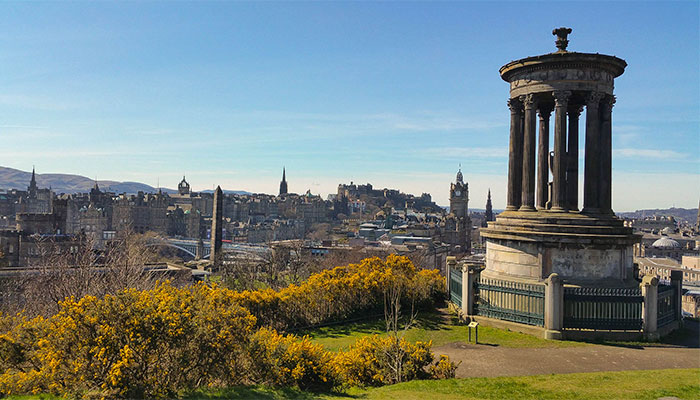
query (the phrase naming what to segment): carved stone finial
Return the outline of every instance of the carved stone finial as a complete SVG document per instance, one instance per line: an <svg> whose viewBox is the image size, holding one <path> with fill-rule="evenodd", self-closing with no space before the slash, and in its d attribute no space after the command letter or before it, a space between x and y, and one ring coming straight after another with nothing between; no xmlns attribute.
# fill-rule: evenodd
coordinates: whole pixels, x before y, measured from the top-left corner
<svg viewBox="0 0 700 400"><path fill-rule="evenodd" d="M557 48L559 52L565 52L569 42L567 38L568 34L572 32L572 28L561 27L553 30L552 34L557 36L557 39L555 43Z"/></svg>

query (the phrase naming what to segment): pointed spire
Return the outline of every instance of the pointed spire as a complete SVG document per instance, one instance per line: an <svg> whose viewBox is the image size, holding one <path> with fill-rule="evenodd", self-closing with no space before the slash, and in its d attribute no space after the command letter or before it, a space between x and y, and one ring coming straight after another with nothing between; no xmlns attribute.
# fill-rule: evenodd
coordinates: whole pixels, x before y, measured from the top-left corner
<svg viewBox="0 0 700 400"><path fill-rule="evenodd" d="M286 167L283 167L283 175L282 179L280 183L279 194L280 196L285 195L288 193L288 186L286 180Z"/></svg>
<svg viewBox="0 0 700 400"><path fill-rule="evenodd" d="M488 192L486 205L485 214L485 221L494 221L494 218L492 204L490 188L489 187Z"/></svg>
<svg viewBox="0 0 700 400"><path fill-rule="evenodd" d="M29 197L32 198L36 198L38 189L36 181L35 172L35 167L33 166L32 170L32 174L30 182L28 189Z"/></svg>

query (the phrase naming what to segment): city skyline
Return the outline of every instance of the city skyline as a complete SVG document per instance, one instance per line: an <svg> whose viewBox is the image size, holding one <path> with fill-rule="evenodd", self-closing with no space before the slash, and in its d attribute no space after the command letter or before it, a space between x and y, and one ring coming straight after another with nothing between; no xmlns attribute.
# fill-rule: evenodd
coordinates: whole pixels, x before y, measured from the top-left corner
<svg viewBox="0 0 700 400"><path fill-rule="evenodd" d="M670 3L546 4L536 7L520 3L378 4L158 4L1 4L5 20L0 35L1 63L0 128L4 141L3 166L29 171L34 164L39 172L67 173L174 187L184 173L197 192L220 184L225 189L276 194L284 165L291 192L334 193L339 183L370 183L415 194L428 191L438 204L445 205L460 162L473 207L482 208L490 187L495 208L505 208L508 129L507 84L498 77L498 68L516 56L523 57L554 51L553 27L572 26L569 50L617 55L629 63L626 73L615 82L618 99L613 120L613 208L619 212L645 208L696 207L700 194L698 62L698 4L691 2ZM530 20L517 31L513 21Z"/></svg>

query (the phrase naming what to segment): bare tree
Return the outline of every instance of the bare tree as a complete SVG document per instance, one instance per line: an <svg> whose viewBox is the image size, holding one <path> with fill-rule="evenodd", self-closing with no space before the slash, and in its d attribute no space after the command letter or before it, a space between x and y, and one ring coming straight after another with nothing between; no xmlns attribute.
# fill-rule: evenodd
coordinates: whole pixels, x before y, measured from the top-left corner
<svg viewBox="0 0 700 400"><path fill-rule="evenodd" d="M406 350L401 343L407 331L414 325L417 315L414 305L414 299L411 299L411 305L410 312L404 322L402 316L402 298L406 289L406 283L401 279L395 279L384 287L384 313L386 326L386 330L390 340L387 348L383 349L384 354L390 374L389 379L392 383L397 383L402 381L404 373L403 367L406 354Z"/></svg>
<svg viewBox="0 0 700 400"><path fill-rule="evenodd" d="M105 248L99 250L93 238L83 235L67 240L57 241L52 238L34 238L34 249L38 254L27 269L18 272L11 280L19 296L15 296L15 301L3 303L3 308L7 311L17 311L22 308L30 315L49 315L58 311L59 303L68 297L81 298L88 295L99 297L128 288L143 289L153 288L159 277L148 271L148 264L157 261L157 252L147 245L150 236L125 233L106 244Z"/></svg>

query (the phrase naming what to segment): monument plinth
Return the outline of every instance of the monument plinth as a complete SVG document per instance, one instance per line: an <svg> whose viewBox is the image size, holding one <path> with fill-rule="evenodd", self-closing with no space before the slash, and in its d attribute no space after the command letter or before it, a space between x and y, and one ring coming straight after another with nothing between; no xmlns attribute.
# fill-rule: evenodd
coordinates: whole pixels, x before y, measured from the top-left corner
<svg viewBox="0 0 700 400"><path fill-rule="evenodd" d="M507 280L543 282L551 273L557 273L564 283L570 284L619 286L633 283L632 245L640 240L612 212L612 118L614 79L622 74L627 64L624 60L613 56L572 52L567 51L569 28L559 28L552 31L557 37L557 52L513 61L500 68L501 78L510 84L509 108L511 112L507 209L480 231L487 242L486 270L481 275ZM583 181L583 207L579 212L579 140L585 143ZM579 118L585 109L585 129L583 138L579 138ZM553 126L553 142L550 146L550 126ZM555 120L550 124L551 111Z"/></svg>

